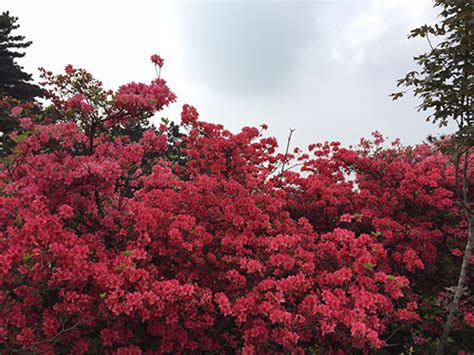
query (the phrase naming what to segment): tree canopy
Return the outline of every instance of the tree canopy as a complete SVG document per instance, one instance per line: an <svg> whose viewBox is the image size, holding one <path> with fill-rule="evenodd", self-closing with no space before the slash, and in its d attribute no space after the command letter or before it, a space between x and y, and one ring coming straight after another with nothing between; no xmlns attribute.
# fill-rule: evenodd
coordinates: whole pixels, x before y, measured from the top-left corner
<svg viewBox="0 0 474 355"><path fill-rule="evenodd" d="M32 76L24 71L22 67L17 63L17 59L24 57L25 53L20 51L29 47L33 43L30 41L26 41L24 36L12 33L20 27L17 23L18 18L10 15L7 10L0 15L0 96L9 96L22 101L31 101L42 94L41 89L36 85L32 83Z"/></svg>

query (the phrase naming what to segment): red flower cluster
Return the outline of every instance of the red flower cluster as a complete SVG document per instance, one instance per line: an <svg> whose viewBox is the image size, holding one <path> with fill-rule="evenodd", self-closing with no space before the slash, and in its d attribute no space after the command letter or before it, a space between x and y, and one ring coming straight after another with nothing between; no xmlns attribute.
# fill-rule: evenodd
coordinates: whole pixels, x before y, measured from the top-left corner
<svg viewBox="0 0 474 355"><path fill-rule="evenodd" d="M445 168L447 157L434 145L383 148L383 138L377 134L374 142L364 141L358 149L343 149L337 142L310 146L311 153L295 156L278 154L276 140L263 137L258 129L245 127L235 135L220 125L199 121L196 108L185 104L181 119L186 132L172 137L170 127L146 131L135 141L120 132L125 124L142 122L176 98L160 78L149 84L126 84L114 92L105 91L87 72L69 67L64 75L44 74L51 90L53 116L24 117L19 109L12 113L21 117L22 126L15 134L15 152L0 163L0 349L4 352L54 352L128 354L205 351L224 353L303 353L307 351L342 353L352 349L376 349L388 346L401 352L411 348L421 349L440 333L434 325L443 312L442 303L451 296L443 289L452 282L458 258L450 252L463 245L465 222L452 194L455 178L451 167ZM473 305L465 299L456 326L460 333L473 323ZM281 171L281 163L291 158L301 160L301 172ZM178 151L183 157L178 161L170 152ZM163 60L152 57L152 61L161 67Z"/></svg>
<svg viewBox="0 0 474 355"><path fill-rule="evenodd" d="M150 84L138 83L131 83L121 86L118 90L115 97L115 107L120 111L124 111L130 113L131 116L138 116L142 114L142 112L154 112L159 111L164 107L175 101L175 96L170 91L163 79L155 79Z"/></svg>
<svg viewBox="0 0 474 355"><path fill-rule="evenodd" d="M164 59L159 56L160 55L155 54L153 55L152 55L150 59L151 59L152 63L153 63L159 67L161 68L164 64Z"/></svg>

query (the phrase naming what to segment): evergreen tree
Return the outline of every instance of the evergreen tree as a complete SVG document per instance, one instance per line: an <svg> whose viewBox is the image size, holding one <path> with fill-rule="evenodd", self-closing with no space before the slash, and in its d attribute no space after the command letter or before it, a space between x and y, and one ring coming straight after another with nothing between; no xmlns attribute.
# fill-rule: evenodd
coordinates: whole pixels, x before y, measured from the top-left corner
<svg viewBox="0 0 474 355"><path fill-rule="evenodd" d="M17 51L31 46L32 41L25 41L25 37L20 35L13 35L12 32L20 27L17 23L18 18L11 16L7 10L0 15L0 96L10 96L22 101L30 101L42 94L40 88L30 82L32 79L31 74L24 72L22 67L17 64L16 59L23 57L26 53Z"/></svg>

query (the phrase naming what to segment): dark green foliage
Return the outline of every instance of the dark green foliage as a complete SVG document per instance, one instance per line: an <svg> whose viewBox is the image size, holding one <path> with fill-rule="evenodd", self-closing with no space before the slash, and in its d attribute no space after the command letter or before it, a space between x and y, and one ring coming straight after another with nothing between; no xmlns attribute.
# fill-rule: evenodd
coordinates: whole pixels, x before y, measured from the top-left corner
<svg viewBox="0 0 474 355"><path fill-rule="evenodd" d="M167 158L175 164L183 166L190 158L185 154L183 150L185 147L182 138L185 135L179 131L180 125L174 123L174 122L164 119L162 120L167 130L167 139L168 147L166 153Z"/></svg>
<svg viewBox="0 0 474 355"><path fill-rule="evenodd" d="M26 41L24 36L11 34L13 31L19 28L16 17L11 16L8 11L0 14L0 96L10 96L24 102L33 100L37 97L42 95L41 88L29 82L32 80L31 75L23 71L22 67L17 64L16 59L24 57L25 53L17 51L27 48L31 45L32 41Z"/></svg>
<svg viewBox="0 0 474 355"><path fill-rule="evenodd" d="M8 134L16 129L18 125L17 121L12 119L9 114L11 106L6 102L0 99L0 158L7 155L13 143Z"/></svg>

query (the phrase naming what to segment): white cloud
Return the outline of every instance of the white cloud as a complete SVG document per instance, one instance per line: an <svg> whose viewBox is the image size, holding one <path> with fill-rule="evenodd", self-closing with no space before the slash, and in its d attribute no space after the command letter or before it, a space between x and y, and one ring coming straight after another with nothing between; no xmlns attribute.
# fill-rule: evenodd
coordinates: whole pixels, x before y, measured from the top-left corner
<svg viewBox="0 0 474 355"><path fill-rule="evenodd" d="M363 12L352 20L348 25L340 30L333 29L333 38L330 44L331 54L333 59L341 63L345 63L349 62L355 64L363 62L366 56L366 52L370 44L378 40L387 30L388 26L379 13L369 12Z"/></svg>
<svg viewBox="0 0 474 355"><path fill-rule="evenodd" d="M432 1L428 0L370 0L362 3L363 7L359 9L355 16L346 23L343 23L341 27L332 27L329 34L330 38L330 50L331 56L336 62L354 65L359 65L364 63L370 53L373 45L378 43L385 36L391 31L395 29L402 29L406 31L427 21L433 19Z"/></svg>

